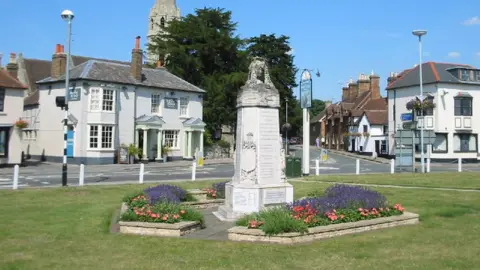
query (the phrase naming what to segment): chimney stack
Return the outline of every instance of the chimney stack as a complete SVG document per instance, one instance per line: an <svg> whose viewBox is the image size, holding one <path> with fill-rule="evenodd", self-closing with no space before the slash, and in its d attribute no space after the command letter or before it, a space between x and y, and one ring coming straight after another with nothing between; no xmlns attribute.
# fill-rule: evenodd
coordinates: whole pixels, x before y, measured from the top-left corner
<svg viewBox="0 0 480 270"><path fill-rule="evenodd" d="M380 77L372 72L370 76L370 86L369 86L371 93L371 99L377 99L381 98L380 93L380 87L379 85Z"/></svg>
<svg viewBox="0 0 480 270"><path fill-rule="evenodd" d="M2 68L2 63L3 53L0 53L0 71Z"/></svg>
<svg viewBox="0 0 480 270"><path fill-rule="evenodd" d="M368 92L370 89L370 84L369 77L363 74L359 74L358 81L357 79L358 89L358 95L360 95L365 92Z"/></svg>
<svg viewBox="0 0 480 270"><path fill-rule="evenodd" d="M55 53L52 57L51 73L51 77L54 78L58 78L66 72L66 54L65 54L63 49L63 45L59 44L57 44L55 49Z"/></svg>
<svg viewBox="0 0 480 270"><path fill-rule="evenodd" d="M18 66L16 57L16 53L11 53L9 62L6 67L7 71L9 72L12 77L17 78L18 78Z"/></svg>
<svg viewBox="0 0 480 270"><path fill-rule="evenodd" d="M349 89L349 91L348 89L350 99L356 99L358 96L358 84L351 79L348 85Z"/></svg>
<svg viewBox="0 0 480 270"><path fill-rule="evenodd" d="M346 101L350 99L349 93L349 89L348 86L344 86L343 88L342 86L342 101Z"/></svg>
<svg viewBox="0 0 480 270"><path fill-rule="evenodd" d="M140 36L137 36L136 39L135 43L135 47L132 51L131 68L131 73L134 78L141 83L142 79L142 74L143 56L143 52L141 48L140 50Z"/></svg>

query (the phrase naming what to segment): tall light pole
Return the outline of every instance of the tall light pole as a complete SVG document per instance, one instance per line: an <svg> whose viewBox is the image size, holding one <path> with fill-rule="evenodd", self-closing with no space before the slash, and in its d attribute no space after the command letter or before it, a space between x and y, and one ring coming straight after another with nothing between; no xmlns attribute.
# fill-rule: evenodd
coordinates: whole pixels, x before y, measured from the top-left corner
<svg viewBox="0 0 480 270"><path fill-rule="evenodd" d="M285 152L288 156L289 151L288 153L288 99L289 98L285 97L285 129L284 127L285 135Z"/></svg>
<svg viewBox="0 0 480 270"><path fill-rule="evenodd" d="M73 12L69 10L64 10L61 14L62 19L67 22L67 50L66 61L65 84L65 113L63 122L64 130L64 151L63 155L62 178L62 186L67 186L68 173L67 170L67 148L68 126L68 116L69 112L68 109L69 91L70 93L69 80L70 73L69 71L70 63L71 41L71 32L72 22L74 18Z"/></svg>
<svg viewBox="0 0 480 270"><path fill-rule="evenodd" d="M424 30L415 30L411 32L413 33L412 34L418 37L419 45L419 74L420 96L420 101L422 105L421 108L419 118L422 119L422 124L420 127L420 140L421 162L421 169L422 173L425 173L424 151L424 132L423 134L424 127L424 123L423 98L423 84L422 63L422 36L426 35L428 31Z"/></svg>

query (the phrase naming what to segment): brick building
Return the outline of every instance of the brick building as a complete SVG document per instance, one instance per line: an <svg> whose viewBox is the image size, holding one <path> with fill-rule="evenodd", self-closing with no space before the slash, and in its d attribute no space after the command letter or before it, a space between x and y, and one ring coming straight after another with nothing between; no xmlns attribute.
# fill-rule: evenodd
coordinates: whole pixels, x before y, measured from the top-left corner
<svg viewBox="0 0 480 270"><path fill-rule="evenodd" d="M348 139L345 135L349 132L349 126L364 114L367 103L370 111L386 111L387 108L384 102L370 102L372 101L382 99L380 92L380 77L373 73L369 75L360 74L356 82L352 78L347 85L342 88L342 100L334 104L328 106L318 115L311 119L321 123L315 124L325 128L320 134L325 134L322 140L324 147L331 149L341 149L348 150Z"/></svg>

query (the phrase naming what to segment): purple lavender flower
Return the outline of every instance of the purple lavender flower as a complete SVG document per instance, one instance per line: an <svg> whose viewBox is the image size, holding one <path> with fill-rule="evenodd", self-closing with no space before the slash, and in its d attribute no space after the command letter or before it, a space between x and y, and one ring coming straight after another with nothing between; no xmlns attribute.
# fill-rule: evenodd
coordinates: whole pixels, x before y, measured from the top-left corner
<svg viewBox="0 0 480 270"><path fill-rule="evenodd" d="M326 189L323 197L308 198L296 201L286 206L291 209L296 206L305 206L308 204L321 213L325 213L334 209L347 209L366 208L368 209L386 207L387 205L387 199L381 194L365 187L358 186L338 185L334 185Z"/></svg>
<svg viewBox="0 0 480 270"><path fill-rule="evenodd" d="M185 200L187 195L186 191L179 187L178 186L162 184L163 185L159 185L143 190L149 199L152 205L161 202L179 203Z"/></svg>

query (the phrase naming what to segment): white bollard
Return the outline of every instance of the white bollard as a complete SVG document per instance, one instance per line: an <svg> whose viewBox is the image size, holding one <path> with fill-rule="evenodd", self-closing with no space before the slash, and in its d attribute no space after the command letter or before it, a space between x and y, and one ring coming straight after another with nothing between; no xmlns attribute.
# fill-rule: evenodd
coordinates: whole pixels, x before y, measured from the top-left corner
<svg viewBox="0 0 480 270"><path fill-rule="evenodd" d="M431 159L429 158L427 158L426 163L426 172L429 173L430 173L430 169Z"/></svg>
<svg viewBox="0 0 480 270"><path fill-rule="evenodd" d="M315 166L316 164L315 168L315 172L318 177L320 173L320 168L319 164L320 166L320 162L317 158L317 160L315 160Z"/></svg>
<svg viewBox="0 0 480 270"><path fill-rule="evenodd" d="M195 181L196 177L196 164L195 160L192 164L192 181Z"/></svg>
<svg viewBox="0 0 480 270"><path fill-rule="evenodd" d="M84 164L82 164L80 165L79 180L79 186L83 186L84 184Z"/></svg>
<svg viewBox="0 0 480 270"><path fill-rule="evenodd" d="M391 159L390 164L390 173L393 174L395 173L395 159Z"/></svg>
<svg viewBox="0 0 480 270"><path fill-rule="evenodd" d="M462 172L462 158L458 158L458 172Z"/></svg>
<svg viewBox="0 0 480 270"><path fill-rule="evenodd" d="M19 172L19 165L15 165L14 168L13 184L13 188L14 190L18 189Z"/></svg>
<svg viewBox="0 0 480 270"><path fill-rule="evenodd" d="M358 159L356 159L356 175L359 175L360 173L360 160Z"/></svg>
<svg viewBox="0 0 480 270"><path fill-rule="evenodd" d="M140 167L139 180L139 184L143 184L144 180L144 164L142 163L141 162Z"/></svg>

